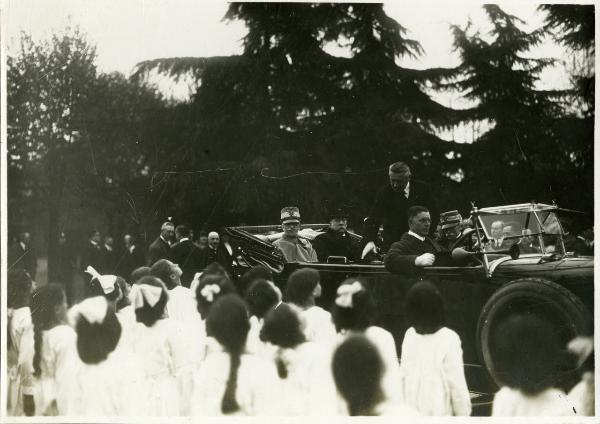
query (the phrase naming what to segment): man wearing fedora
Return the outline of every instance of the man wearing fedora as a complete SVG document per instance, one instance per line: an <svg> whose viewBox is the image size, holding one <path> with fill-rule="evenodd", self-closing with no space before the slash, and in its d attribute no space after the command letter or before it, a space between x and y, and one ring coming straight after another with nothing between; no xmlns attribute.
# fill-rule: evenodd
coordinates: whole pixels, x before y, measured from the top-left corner
<svg viewBox="0 0 600 424"><path fill-rule="evenodd" d="M297 207L290 206L282 208L280 216L283 232L283 236L272 244L280 249L287 263L288 262L318 262L317 254L308 240L299 237L298 232L300 228L301 220L299 209Z"/></svg>
<svg viewBox="0 0 600 424"><path fill-rule="evenodd" d="M327 231L313 239L313 245L318 257L319 262L327 262L327 258L331 256L343 256L349 261L355 261L355 249L347 231L348 215L346 211L340 208L334 210L329 214L330 222L330 226Z"/></svg>
<svg viewBox="0 0 600 424"><path fill-rule="evenodd" d="M378 191L371 211L365 222L365 245L363 249L362 258L371 251L376 251L375 242L379 226L383 225L384 250L388 248L391 244L399 240L408 230L408 210L410 206L422 205L428 208L435 221L437 216L433 198L428 187L425 183L413 180L409 166L403 162L395 162L388 167L389 182ZM431 228L435 229L438 222L432 222Z"/></svg>

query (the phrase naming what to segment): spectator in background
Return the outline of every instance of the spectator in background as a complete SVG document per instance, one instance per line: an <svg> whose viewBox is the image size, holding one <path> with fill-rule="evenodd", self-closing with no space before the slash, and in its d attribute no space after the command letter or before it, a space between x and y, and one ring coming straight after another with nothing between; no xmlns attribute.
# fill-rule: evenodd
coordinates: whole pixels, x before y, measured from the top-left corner
<svg viewBox="0 0 600 424"><path fill-rule="evenodd" d="M67 239L65 232L60 232L58 240L58 247L49 265L48 272L49 282L55 282L60 284L64 287L69 305L73 304L73 276L77 266L76 260L76 256L70 244Z"/></svg>
<svg viewBox="0 0 600 424"><path fill-rule="evenodd" d="M202 253L202 258L200 264L201 265L200 269L204 269L213 262L217 262L219 264L231 275L232 257L224 246L220 242L220 237L218 233L213 231L208 234L208 246Z"/></svg>
<svg viewBox="0 0 600 424"><path fill-rule="evenodd" d="M8 252L8 269L17 268L22 268L28 271L31 278L35 280L37 269L37 256L34 248L32 245L31 234L26 231L19 234L17 241Z"/></svg>
<svg viewBox="0 0 600 424"><path fill-rule="evenodd" d="M145 265L146 261L143 250L136 243L135 237L129 234L126 234L123 239L124 249L118 265L119 275L125 278L128 278L134 270Z"/></svg>
<svg viewBox="0 0 600 424"><path fill-rule="evenodd" d="M489 242L486 246L486 250L504 250L510 248L510 240L505 240L504 227L504 222L500 220L492 222L490 229L491 238Z"/></svg>
<svg viewBox="0 0 600 424"><path fill-rule="evenodd" d="M171 246L170 253L170 260L181 268L182 272L181 280L181 284L185 287L189 288L192 280L197 272L201 272L203 268L203 256L201 250L191 241L190 236L191 233L189 227L185 225L178 225L175 230L175 234L177 242Z"/></svg>
<svg viewBox="0 0 600 424"><path fill-rule="evenodd" d="M116 273L117 259L117 254L114 248L114 240L112 236L108 235L104 237L104 243L102 247L104 258L104 273L108 274L112 274Z"/></svg>
<svg viewBox="0 0 600 424"><path fill-rule="evenodd" d="M100 244L101 242L101 236L100 231L94 230L89 233L89 237L88 241L83 249L81 259L81 270L85 271L88 266L91 266L99 272L104 274L104 256L102 248Z"/></svg>
<svg viewBox="0 0 600 424"><path fill-rule="evenodd" d="M148 250L147 265L151 266L160 259L166 259L169 257L171 244L174 236L174 224L169 221L162 223L161 232L154 242L149 246Z"/></svg>
<svg viewBox="0 0 600 424"><path fill-rule="evenodd" d="M200 231L198 235L198 240L197 238L196 245L197 245L199 249L203 250L207 248L208 248L208 233L205 231Z"/></svg>

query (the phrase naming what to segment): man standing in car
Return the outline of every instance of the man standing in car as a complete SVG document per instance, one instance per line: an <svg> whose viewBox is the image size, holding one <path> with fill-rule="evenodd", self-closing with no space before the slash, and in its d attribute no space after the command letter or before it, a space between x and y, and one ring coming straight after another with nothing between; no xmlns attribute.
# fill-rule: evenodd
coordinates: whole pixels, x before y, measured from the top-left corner
<svg viewBox="0 0 600 424"><path fill-rule="evenodd" d="M374 243L380 225L383 224L384 250L388 248L394 242L398 241L403 234L408 231L408 217L407 213L409 206L422 205L427 207L431 213L431 216L437 218L434 202L428 187L425 183L411 179L412 175L409 166L403 162L396 162L388 167L389 183L380 189L377 193L373 207L365 223L365 245L362 256L363 258L368 252L377 250ZM432 222L431 228L435 229L438 222Z"/></svg>

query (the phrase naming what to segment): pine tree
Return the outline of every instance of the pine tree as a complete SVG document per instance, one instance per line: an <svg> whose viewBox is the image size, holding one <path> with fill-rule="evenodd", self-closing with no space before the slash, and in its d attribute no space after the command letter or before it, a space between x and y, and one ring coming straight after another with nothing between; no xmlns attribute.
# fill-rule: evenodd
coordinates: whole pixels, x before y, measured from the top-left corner
<svg viewBox="0 0 600 424"><path fill-rule="evenodd" d="M460 91L466 100L476 104L466 112L470 122L489 122L489 129L472 145L469 153L470 163L465 178L480 203L491 204L519 202L552 198L557 194L551 182L558 171L564 170L565 156L552 129L555 120L563 114L560 100L566 93L558 91L547 91L536 89L541 71L554 63L553 59L544 58L536 59L528 57L528 52L542 41L544 35L543 28L529 32L521 28L526 23L495 5L485 5L484 9L492 25L492 30L487 34L473 33L469 28L452 27L455 39L454 45L463 63L457 68L453 81L441 86Z"/></svg>
<svg viewBox="0 0 600 424"><path fill-rule="evenodd" d="M395 61L403 55L417 56L422 53L419 43L406 37L406 30L383 12L382 4L300 3L232 3L225 18L243 20L248 28L243 55L228 58L184 59L181 63L176 59L139 64L138 75L154 69L175 75L191 73L200 79L200 86L190 105L190 115L196 117L186 156L198 169L223 167L236 170L219 179L210 180L209 188L220 193L212 202L220 201L230 215L264 222L266 214L275 217L274 210L288 203L300 203L309 219L323 219L325 202L351 202L356 204L356 217L367 212L374 188L385 179L385 168L390 162L403 159L413 163L417 176L435 184L449 182L444 173L455 171L459 165L446 157L450 150L460 150L461 146L440 140L435 134L438 129L448 127L461 117L460 113L434 102L423 90L424 80L434 74L399 67ZM336 57L323 50L326 43L346 44L352 57ZM271 180L258 176L261 171L271 176L304 175L282 180ZM307 171L328 171L317 176L302 174ZM380 168L380 173L361 173Z"/></svg>

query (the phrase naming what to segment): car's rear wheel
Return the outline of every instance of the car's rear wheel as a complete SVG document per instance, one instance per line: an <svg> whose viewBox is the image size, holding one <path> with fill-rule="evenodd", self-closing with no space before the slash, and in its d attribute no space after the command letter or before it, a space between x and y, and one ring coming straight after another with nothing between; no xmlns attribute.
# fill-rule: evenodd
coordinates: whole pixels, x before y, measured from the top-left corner
<svg viewBox="0 0 600 424"><path fill-rule="evenodd" d="M481 312L478 323L476 337L477 349L480 359L493 383L499 385L495 364L496 360L495 355L497 350L494 344L494 335L499 323L512 315L519 314L531 314L540 317L549 323L559 337L561 345L565 346L574 336L589 332L591 323L590 315L582 301L567 289L553 282L538 278L523 278L508 283L498 290L487 302ZM565 376L567 381L569 376Z"/></svg>

